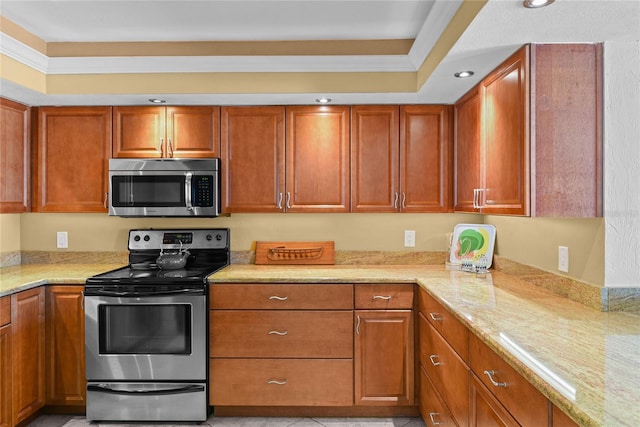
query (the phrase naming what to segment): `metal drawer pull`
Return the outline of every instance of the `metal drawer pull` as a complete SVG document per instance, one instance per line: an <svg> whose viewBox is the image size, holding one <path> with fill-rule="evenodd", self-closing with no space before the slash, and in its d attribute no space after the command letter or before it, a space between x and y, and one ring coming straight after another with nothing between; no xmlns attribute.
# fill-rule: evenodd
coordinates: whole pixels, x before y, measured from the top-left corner
<svg viewBox="0 0 640 427"><path fill-rule="evenodd" d="M437 412L432 412L428 414L432 425L437 426L443 424L440 422L436 421L435 417L439 415Z"/></svg>
<svg viewBox="0 0 640 427"><path fill-rule="evenodd" d="M288 334L288 331L284 331L282 332L274 330L268 332L269 335L275 335L284 336Z"/></svg>
<svg viewBox="0 0 640 427"><path fill-rule="evenodd" d="M435 321L441 321L444 319L441 316L436 313L429 313L430 317Z"/></svg>
<svg viewBox="0 0 640 427"><path fill-rule="evenodd" d="M492 371L485 370L484 373L485 374L488 376L492 384L497 387L507 387L507 383L505 382L496 382L493 377L496 373L495 371L491 370Z"/></svg>
<svg viewBox="0 0 640 427"><path fill-rule="evenodd" d="M360 335L360 324L361 320L359 315L357 315L357 321L356 330L356 334Z"/></svg>
<svg viewBox="0 0 640 427"><path fill-rule="evenodd" d="M273 295L269 297L269 300L271 300L286 301L288 298L288 296L281 297L279 296Z"/></svg>
<svg viewBox="0 0 640 427"><path fill-rule="evenodd" d="M286 379L281 380L273 379L269 379L267 382L267 384L284 385L288 384Z"/></svg>
<svg viewBox="0 0 640 427"><path fill-rule="evenodd" d="M393 297L389 295L385 296L379 295L374 295L373 298L373 300L380 299L385 300L389 300Z"/></svg>
<svg viewBox="0 0 640 427"><path fill-rule="evenodd" d="M430 355L429 358L433 366L437 366L442 364L442 363L438 361L439 357L438 355Z"/></svg>

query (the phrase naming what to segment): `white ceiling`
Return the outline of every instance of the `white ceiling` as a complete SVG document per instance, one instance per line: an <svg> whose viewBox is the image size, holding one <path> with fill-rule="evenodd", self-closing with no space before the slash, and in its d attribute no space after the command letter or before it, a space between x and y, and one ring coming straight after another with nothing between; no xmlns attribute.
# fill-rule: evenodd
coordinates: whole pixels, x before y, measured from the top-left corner
<svg viewBox="0 0 640 427"><path fill-rule="evenodd" d="M73 74L128 71L134 66L138 72L243 71L250 69L254 71L416 71L459 6L461 0L349 0L277 0L248 1L190 0L67 1L63 0L0 0L0 14L46 42L187 41L324 40L417 39L408 55L379 55L314 57L288 57L126 58L46 58L45 73ZM583 42L636 41L640 39L640 0L557 0L545 9L524 9L521 0L490 0L477 16L423 86L415 93L312 93L163 95L159 94L114 95L104 94L78 95L44 95L3 79L0 94L33 105L50 105L141 104L149 97L163 96L171 104L307 104L320 95L330 96L337 103L453 103L501 61L523 44L531 42ZM473 69L477 74L469 80L454 79L453 73L462 69ZM0 52L7 54L13 41L4 36L0 40Z"/></svg>

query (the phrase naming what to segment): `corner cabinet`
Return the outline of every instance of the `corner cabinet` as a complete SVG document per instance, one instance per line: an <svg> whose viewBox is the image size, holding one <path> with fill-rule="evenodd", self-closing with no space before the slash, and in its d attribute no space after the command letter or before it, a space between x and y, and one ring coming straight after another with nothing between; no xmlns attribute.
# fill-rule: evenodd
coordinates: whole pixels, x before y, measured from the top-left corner
<svg viewBox="0 0 640 427"><path fill-rule="evenodd" d="M26 106L0 97L0 213L17 213L28 212L30 205L30 108Z"/></svg>
<svg viewBox="0 0 640 427"><path fill-rule="evenodd" d="M207 158L220 157L219 121L220 107L214 106L194 106L152 107L141 106L137 107L113 107L113 158L125 158L129 157L138 158Z"/></svg>
<svg viewBox="0 0 640 427"><path fill-rule="evenodd" d="M111 107L39 107L37 111L37 133L33 148L34 185L33 210L37 212L107 212L106 199L108 188L108 160L110 156L111 138Z"/></svg>
<svg viewBox="0 0 640 427"><path fill-rule="evenodd" d="M11 298L10 296L0 297L0 427L11 427L13 422L12 417L12 394L13 390L12 381L12 359Z"/></svg>

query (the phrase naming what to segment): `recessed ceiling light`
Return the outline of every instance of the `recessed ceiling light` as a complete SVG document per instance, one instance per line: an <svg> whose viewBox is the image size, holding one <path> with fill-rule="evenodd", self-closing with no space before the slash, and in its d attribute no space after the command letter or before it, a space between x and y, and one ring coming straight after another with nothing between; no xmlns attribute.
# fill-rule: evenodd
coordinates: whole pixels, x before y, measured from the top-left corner
<svg viewBox="0 0 640 427"><path fill-rule="evenodd" d="M149 102L157 104L165 103L166 101L162 99L161 99L151 98L153 99L149 99Z"/></svg>
<svg viewBox="0 0 640 427"><path fill-rule="evenodd" d="M554 2L556 0L523 0L523 6L526 8L538 8L547 6Z"/></svg>
<svg viewBox="0 0 640 427"><path fill-rule="evenodd" d="M454 76L458 78L466 78L470 77L474 75L474 71L470 71L466 70L468 71L460 71L455 73Z"/></svg>
<svg viewBox="0 0 640 427"><path fill-rule="evenodd" d="M323 97L322 98L318 98L317 97L316 102L323 104L326 104L331 102L332 100L331 98Z"/></svg>

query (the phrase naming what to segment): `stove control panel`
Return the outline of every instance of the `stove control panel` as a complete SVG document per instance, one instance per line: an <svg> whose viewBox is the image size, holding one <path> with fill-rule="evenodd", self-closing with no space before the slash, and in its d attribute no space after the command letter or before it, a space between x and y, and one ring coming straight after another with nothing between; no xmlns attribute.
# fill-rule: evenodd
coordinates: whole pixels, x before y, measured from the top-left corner
<svg viewBox="0 0 640 427"><path fill-rule="evenodd" d="M218 229L135 229L129 231L129 240L128 247L130 251L143 250L178 249L225 249L229 248L229 229L223 229Z"/></svg>

